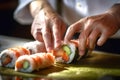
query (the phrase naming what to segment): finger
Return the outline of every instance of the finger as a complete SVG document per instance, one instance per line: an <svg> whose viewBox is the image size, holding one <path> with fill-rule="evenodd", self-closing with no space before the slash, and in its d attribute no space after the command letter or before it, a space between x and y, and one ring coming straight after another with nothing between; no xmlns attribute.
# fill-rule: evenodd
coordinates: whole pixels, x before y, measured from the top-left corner
<svg viewBox="0 0 120 80"><path fill-rule="evenodd" d="M83 27L85 27L85 31L84 29L80 34L79 39L79 55L82 56L85 54L86 48L88 48L88 37L92 30L91 25L90 24Z"/></svg>
<svg viewBox="0 0 120 80"><path fill-rule="evenodd" d="M79 47L79 55L82 56L84 55L86 47L87 41L87 34L86 36L85 32L81 32L81 33L78 40L79 42L78 49Z"/></svg>
<svg viewBox="0 0 120 80"><path fill-rule="evenodd" d="M61 32L62 36L62 39L63 41L67 28L66 24L63 23L61 26L62 34Z"/></svg>
<svg viewBox="0 0 120 80"><path fill-rule="evenodd" d="M43 42L43 40L41 32L41 24L37 22L34 21L31 27L31 33L35 39L35 40L39 40L37 41Z"/></svg>
<svg viewBox="0 0 120 80"><path fill-rule="evenodd" d="M78 22L74 24L69 27L66 32L64 39L65 42L68 42L79 29L80 31L81 26L82 27L81 23L78 23Z"/></svg>
<svg viewBox="0 0 120 80"><path fill-rule="evenodd" d="M41 42L43 42L42 34L41 33L41 29L37 29L36 30L35 29L33 33L32 33L34 38L36 39L34 40L37 40Z"/></svg>
<svg viewBox="0 0 120 80"><path fill-rule="evenodd" d="M52 28L53 28L52 31L53 29L52 33L53 31L53 37L54 39L53 38L54 42L54 48L56 48L60 46L61 42L61 32L60 31L62 30L60 30L61 24L57 23L55 24L54 24ZM60 27L58 27L59 25Z"/></svg>
<svg viewBox="0 0 120 80"><path fill-rule="evenodd" d="M51 31L49 27L45 27L40 31L42 31L42 35L45 45L45 46L47 50L47 51L51 51L53 49L53 45L54 45L52 41L52 36Z"/></svg>
<svg viewBox="0 0 120 80"><path fill-rule="evenodd" d="M106 41L108 37L107 36L105 33L102 33L100 37L97 42L97 43L98 46L102 46Z"/></svg>
<svg viewBox="0 0 120 80"><path fill-rule="evenodd" d="M91 33L89 36L88 41L88 45L90 50L93 50L97 41L98 38L100 34L100 30L97 28L95 28Z"/></svg>

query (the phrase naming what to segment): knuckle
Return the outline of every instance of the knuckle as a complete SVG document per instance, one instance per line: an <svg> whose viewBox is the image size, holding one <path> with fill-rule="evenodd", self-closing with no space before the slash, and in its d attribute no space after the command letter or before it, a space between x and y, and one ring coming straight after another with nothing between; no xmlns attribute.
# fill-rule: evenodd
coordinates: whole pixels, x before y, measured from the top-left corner
<svg viewBox="0 0 120 80"><path fill-rule="evenodd" d="M91 17L86 17L85 20L89 25L96 25L100 22L98 18L94 16L89 16Z"/></svg>
<svg viewBox="0 0 120 80"><path fill-rule="evenodd" d="M47 32L44 31L42 35L45 37L51 36L50 35L50 33L46 31Z"/></svg>
<svg viewBox="0 0 120 80"><path fill-rule="evenodd" d="M94 23L95 21L96 20L91 17L87 17L87 22L90 23Z"/></svg>
<svg viewBox="0 0 120 80"><path fill-rule="evenodd" d="M90 42L93 41L93 36L89 36L88 39Z"/></svg>
<svg viewBox="0 0 120 80"><path fill-rule="evenodd" d="M72 26L68 28L69 30L70 31L74 29L74 27Z"/></svg>

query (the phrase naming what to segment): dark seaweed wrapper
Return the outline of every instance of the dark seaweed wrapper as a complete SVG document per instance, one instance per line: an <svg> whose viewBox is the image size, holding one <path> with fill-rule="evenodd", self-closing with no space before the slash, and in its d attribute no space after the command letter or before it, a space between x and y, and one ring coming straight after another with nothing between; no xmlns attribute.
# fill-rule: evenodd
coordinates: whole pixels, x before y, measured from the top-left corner
<svg viewBox="0 0 120 80"><path fill-rule="evenodd" d="M89 53L88 54L88 49L86 49L85 54L82 56L79 55L79 51L78 48L76 48L75 55L71 63L75 63L81 61L79 60L87 57L88 57Z"/></svg>

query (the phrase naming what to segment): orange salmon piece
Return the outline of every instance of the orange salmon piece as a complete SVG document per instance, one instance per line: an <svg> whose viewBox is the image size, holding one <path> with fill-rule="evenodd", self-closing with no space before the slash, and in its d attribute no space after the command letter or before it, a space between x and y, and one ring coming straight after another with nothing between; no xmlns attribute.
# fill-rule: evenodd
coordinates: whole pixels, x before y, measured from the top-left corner
<svg viewBox="0 0 120 80"><path fill-rule="evenodd" d="M17 58L22 55L19 54L21 53L19 52L14 48L12 48L8 49L14 52L15 52L15 55Z"/></svg>
<svg viewBox="0 0 120 80"><path fill-rule="evenodd" d="M16 62L15 66L19 69L21 69L23 66L23 64L18 62Z"/></svg>
<svg viewBox="0 0 120 80"><path fill-rule="evenodd" d="M23 47L16 47L21 50L25 53L24 55L26 55L26 54L29 55L30 55L30 51Z"/></svg>

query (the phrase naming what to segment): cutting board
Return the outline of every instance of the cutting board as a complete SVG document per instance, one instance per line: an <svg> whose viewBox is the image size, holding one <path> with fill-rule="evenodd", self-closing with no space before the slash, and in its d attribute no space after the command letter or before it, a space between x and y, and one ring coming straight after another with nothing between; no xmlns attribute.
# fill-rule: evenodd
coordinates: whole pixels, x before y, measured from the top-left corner
<svg viewBox="0 0 120 80"><path fill-rule="evenodd" d="M19 72L15 72L14 69L12 69L0 67L0 74L6 75L21 76L19 77L35 78L39 77L42 78L51 78L49 79L52 80L58 80L56 79L63 80L99 80L104 76L120 76L120 55L110 53L95 51L93 51L90 55L84 58L77 62L69 64L57 63L54 65L48 68L37 71L35 71L31 73L25 73ZM23 80L22 78L21 80ZM48 79L46 79L48 80L50 80Z"/></svg>

